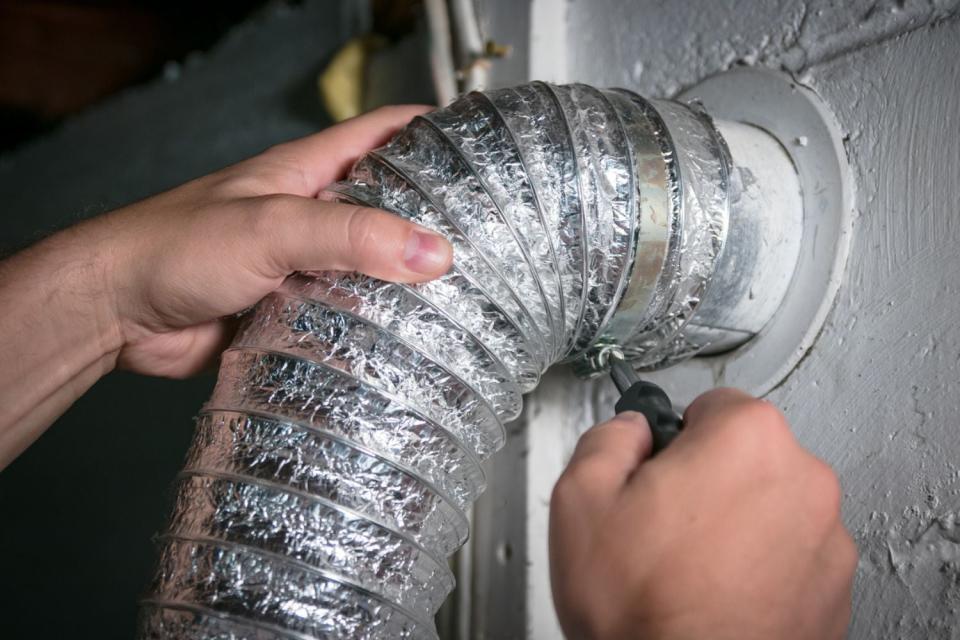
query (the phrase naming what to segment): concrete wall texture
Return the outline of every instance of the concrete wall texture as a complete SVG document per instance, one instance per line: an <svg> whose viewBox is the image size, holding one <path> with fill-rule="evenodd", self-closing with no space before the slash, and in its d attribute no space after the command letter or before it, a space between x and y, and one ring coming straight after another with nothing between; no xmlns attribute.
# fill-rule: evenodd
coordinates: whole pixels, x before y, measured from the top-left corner
<svg viewBox="0 0 960 640"><path fill-rule="evenodd" d="M566 12L565 69L549 70L558 79L632 88L650 96L671 96L709 76L740 64L784 69L824 98L841 126L857 192L851 252L842 287L822 333L806 358L768 398L785 411L802 443L834 467L844 486L843 515L861 550L850 638L960 638L960 250L960 2L944 0L914 1L743 0L739 2L659 2L652 0L575 0L555 5ZM568 453L577 433L609 413L614 394L606 380L573 395L568 373L554 374L532 400L530 447L547 446L543 432ZM542 569L533 558L528 594L530 634L545 638L554 632L542 593ZM536 505L558 467L534 455L541 479L531 470L529 505Z"/></svg>

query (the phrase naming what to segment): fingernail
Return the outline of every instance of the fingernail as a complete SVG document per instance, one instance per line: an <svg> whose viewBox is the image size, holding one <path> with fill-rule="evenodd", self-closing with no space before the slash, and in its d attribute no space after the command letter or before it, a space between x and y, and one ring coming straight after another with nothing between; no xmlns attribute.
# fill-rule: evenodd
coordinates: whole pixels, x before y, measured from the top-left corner
<svg viewBox="0 0 960 640"><path fill-rule="evenodd" d="M450 245L442 236L428 232L414 231L409 235L404 254L404 261L407 268L415 272L423 274L437 274L442 272L446 269L452 249Z"/></svg>

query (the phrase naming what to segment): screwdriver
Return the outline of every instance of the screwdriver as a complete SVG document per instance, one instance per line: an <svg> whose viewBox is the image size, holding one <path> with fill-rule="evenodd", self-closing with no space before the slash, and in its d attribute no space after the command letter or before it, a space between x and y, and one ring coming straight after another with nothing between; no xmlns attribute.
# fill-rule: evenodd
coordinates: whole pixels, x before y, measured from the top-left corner
<svg viewBox="0 0 960 640"><path fill-rule="evenodd" d="M617 414L627 411L635 411L644 415L652 432L653 442L651 455L655 455L669 444L679 433L683 426L683 419L673 408L672 403L664 390L656 384L640 379L633 367L624 358L622 352L616 349L610 349L607 353L611 376L621 396L614 409Z"/></svg>

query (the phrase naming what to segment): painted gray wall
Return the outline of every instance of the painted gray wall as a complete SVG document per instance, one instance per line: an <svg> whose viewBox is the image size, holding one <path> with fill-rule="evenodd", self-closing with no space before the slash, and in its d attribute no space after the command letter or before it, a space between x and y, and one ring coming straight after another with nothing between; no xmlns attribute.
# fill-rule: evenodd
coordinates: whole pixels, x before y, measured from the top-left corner
<svg viewBox="0 0 960 640"><path fill-rule="evenodd" d="M851 253L843 284L823 331L807 358L769 398L786 412L803 444L836 468L845 489L844 516L860 547L861 561L857 580L851 638L960 638L960 475L960 175L960 20L957 1L736 1L658 2L651 0L573 0L560 9L567 11L565 42L566 67L555 76L605 86L626 86L651 96L670 96L713 74L741 64L787 69L826 101L841 124L858 194ZM543 543L542 519L549 486L578 433L610 412L614 395L608 382L582 383L561 372L553 373L532 398L528 438L531 466L527 471L530 563L527 626L532 637L552 638L556 630L544 591L544 567L535 547Z"/></svg>

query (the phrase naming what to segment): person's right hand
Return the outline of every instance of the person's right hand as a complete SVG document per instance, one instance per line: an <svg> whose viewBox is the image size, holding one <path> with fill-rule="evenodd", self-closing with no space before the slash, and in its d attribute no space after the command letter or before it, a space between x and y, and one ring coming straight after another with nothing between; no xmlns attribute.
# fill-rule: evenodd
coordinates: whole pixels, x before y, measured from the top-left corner
<svg viewBox="0 0 960 640"><path fill-rule="evenodd" d="M585 433L555 489L551 500L550 551L554 598L562 626L570 638L640 638L646 640L830 640L844 637L850 614L852 580L857 561L856 547L840 520L840 488L833 470L798 446L784 417L770 404L726 388L703 395L685 413L685 429L669 448L647 461L652 439L642 414L626 413Z"/></svg>

